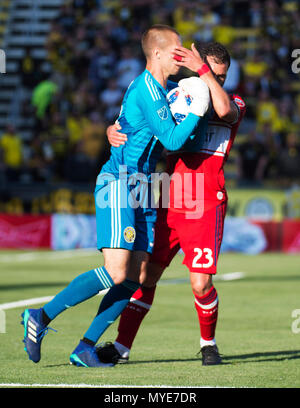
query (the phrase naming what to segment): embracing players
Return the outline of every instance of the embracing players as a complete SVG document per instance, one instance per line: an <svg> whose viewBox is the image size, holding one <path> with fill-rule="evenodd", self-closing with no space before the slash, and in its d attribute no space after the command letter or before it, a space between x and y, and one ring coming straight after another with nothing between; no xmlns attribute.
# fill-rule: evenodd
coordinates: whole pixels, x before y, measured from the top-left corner
<svg viewBox="0 0 300 408"><path fill-rule="evenodd" d="M202 118L208 109L210 99L208 87L202 83L203 94L194 99L190 107L190 112L184 122L178 125L174 121L166 99L167 92L178 84L168 82L169 75L175 74L180 70L173 57L174 48L181 46L180 37L175 30L167 26L157 25L146 31L142 38L142 46L147 62L145 71L132 82L125 94L119 118L121 125L128 135L128 142L120 148L112 147L110 158L102 168L98 177L95 192L97 234L97 247L102 251L104 258L104 265L86 272L78 276L48 303L39 309L26 309L23 314L24 336L25 350L31 360L37 363L41 357L41 342L48 329L49 323L68 308L86 300L105 289L110 289L102 300L98 313L70 357L71 364L86 367L103 367L97 355L95 345L107 327L115 321L139 286L139 275L145 273L149 255L152 251L154 238L153 234L157 211L147 205L134 206L139 199L140 187L151 197L151 177L164 146L170 150L178 150L196 132L201 135ZM140 175L144 176L141 181Z"/></svg>
<svg viewBox="0 0 300 408"><path fill-rule="evenodd" d="M200 47L200 55L193 44L191 51L179 46L175 51L178 66L184 66L199 74L209 88L213 107L209 115L207 133L199 145L199 139L193 142L189 140L179 152L169 152L167 159L167 173L178 174L184 179L184 174L190 174L191 183L178 185L171 179L169 208L159 208L155 232L155 245L147 270L147 275L138 291L133 295L130 302L122 314L118 329L118 335L114 344L107 343L97 351L101 361L119 363L128 361L131 347L143 319L151 307L157 282L180 248L184 251L184 264L188 267L200 329L200 345L203 365L213 365L221 363L221 358L216 344L215 335L219 307L218 295L211 278L216 274L218 257L222 240L227 201L223 168L233 143L240 123L245 113L245 102L237 95L229 95L222 89L230 63L230 56L225 47L218 43L210 43ZM204 212L198 215L190 204L195 204L197 197L195 197L197 174L204 174L204 199L199 208ZM116 146L126 140L126 135L116 132L121 129L117 124L107 129L110 142ZM196 86L195 77L184 81L184 87L193 96Z"/></svg>

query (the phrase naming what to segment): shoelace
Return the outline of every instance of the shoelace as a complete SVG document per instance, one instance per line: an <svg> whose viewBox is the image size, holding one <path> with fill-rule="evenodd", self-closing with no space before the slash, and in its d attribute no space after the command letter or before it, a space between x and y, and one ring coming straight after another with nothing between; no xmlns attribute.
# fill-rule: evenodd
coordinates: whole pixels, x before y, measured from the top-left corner
<svg viewBox="0 0 300 408"><path fill-rule="evenodd" d="M205 347L209 347L209 351L210 351L215 354L218 354L221 358L222 356L223 355L219 353L218 350L217 350L212 346L207 346ZM198 353L195 355L198 357L202 356L201 348Z"/></svg>
<svg viewBox="0 0 300 408"><path fill-rule="evenodd" d="M43 337L47 334L49 330L51 330L55 332L56 332L58 331L50 327L47 327L43 329L37 334L37 337L38 341L42 340Z"/></svg>

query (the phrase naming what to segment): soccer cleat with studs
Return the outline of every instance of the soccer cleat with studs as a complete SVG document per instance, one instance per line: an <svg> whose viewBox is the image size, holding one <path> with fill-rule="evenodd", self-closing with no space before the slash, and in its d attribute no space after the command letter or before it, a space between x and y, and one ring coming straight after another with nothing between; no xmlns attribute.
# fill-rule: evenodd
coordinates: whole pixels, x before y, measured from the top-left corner
<svg viewBox="0 0 300 408"><path fill-rule="evenodd" d="M96 351L96 348L86 343L81 340L77 347L75 349L72 353L70 357L70 363L78 367L112 367L114 364L111 363L107 364L100 361Z"/></svg>
<svg viewBox="0 0 300 408"><path fill-rule="evenodd" d="M202 365L206 366L211 365L218 365L222 363L222 359L219 353L218 349L216 345L208 345L203 347L202 347L198 354L198 356L201 352L202 356Z"/></svg>
<svg viewBox="0 0 300 408"><path fill-rule="evenodd" d="M96 347L96 351L100 361L104 363L123 364L128 362L129 358L130 357L122 357L121 355L116 348L113 343L109 342L104 342L106 343L101 343L97 346Z"/></svg>
<svg viewBox="0 0 300 408"><path fill-rule="evenodd" d="M40 362L41 354L41 343L44 337L48 332L49 329L56 332L56 330L48 327L43 323L42 318L42 309L25 309L21 316L23 320L22 319L21 323L24 327L24 337L23 341L25 345L24 349L28 355L29 359L36 363Z"/></svg>

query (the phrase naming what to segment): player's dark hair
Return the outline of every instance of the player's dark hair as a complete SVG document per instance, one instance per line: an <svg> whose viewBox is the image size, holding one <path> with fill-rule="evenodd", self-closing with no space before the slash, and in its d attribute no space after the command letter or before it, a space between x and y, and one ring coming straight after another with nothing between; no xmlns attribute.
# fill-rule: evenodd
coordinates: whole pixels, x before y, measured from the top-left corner
<svg viewBox="0 0 300 408"><path fill-rule="evenodd" d="M165 32L172 32L179 36L181 35L172 27L167 25L161 24L156 24L154 25L153 25L149 28L142 34L141 43L143 51L146 57L149 55L150 45L155 34L157 34Z"/></svg>
<svg viewBox="0 0 300 408"><path fill-rule="evenodd" d="M231 60L230 55L228 51L225 46L220 43L216 42L211 42L207 43L204 43L199 45L197 48L201 56L205 63L207 63L207 57L209 56L213 58L214 58L215 62L220 64L222 64L220 63L227 64L229 68Z"/></svg>

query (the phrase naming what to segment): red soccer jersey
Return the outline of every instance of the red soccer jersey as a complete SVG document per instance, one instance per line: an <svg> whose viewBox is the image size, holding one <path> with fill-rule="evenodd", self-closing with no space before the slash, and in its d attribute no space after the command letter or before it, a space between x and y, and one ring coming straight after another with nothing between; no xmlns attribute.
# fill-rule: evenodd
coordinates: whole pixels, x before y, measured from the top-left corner
<svg viewBox="0 0 300 408"><path fill-rule="evenodd" d="M170 210L177 212L193 212L202 206L204 212L217 205L227 200L227 195L225 187L224 170L224 166L234 141L238 128L245 113L246 107L244 101L237 95L230 95L230 99L235 103L238 109L238 117L233 124L220 119L214 111L208 122L208 126L204 143L198 152L194 152L182 151L168 154L167 165L167 171L170 175L173 174L170 185Z"/></svg>

